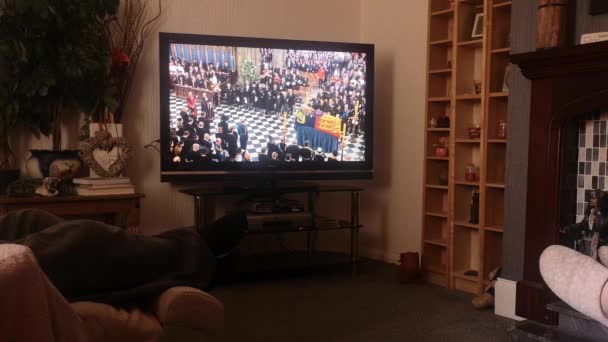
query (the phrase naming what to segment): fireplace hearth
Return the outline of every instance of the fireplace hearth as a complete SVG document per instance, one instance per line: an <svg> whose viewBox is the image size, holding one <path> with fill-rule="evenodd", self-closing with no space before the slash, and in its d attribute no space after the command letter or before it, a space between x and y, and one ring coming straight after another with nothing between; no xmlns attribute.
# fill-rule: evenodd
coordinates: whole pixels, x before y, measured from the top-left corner
<svg viewBox="0 0 608 342"><path fill-rule="evenodd" d="M592 44L520 54L511 56L512 63L518 65L525 76L532 80L528 169L526 224L524 247L524 269L523 280L517 283L516 315L537 321L555 324L557 320L555 313L546 309L547 304L554 302L555 298L545 285L540 274L538 262L541 253L547 247L560 242L559 228L576 220L578 212L580 158L581 120L599 121L598 108L608 108L608 42ZM598 171L595 187L599 187L600 154L607 148L598 147L596 152L594 145L595 134L589 139L585 136L585 146L590 140L591 146L584 149L585 159L583 167L587 168L587 153L591 153L590 166L593 170L597 153ZM583 187L587 187L586 180L590 179L593 187L594 178L582 175ZM601 146L601 133L597 140ZM603 127L599 122L598 131Z"/></svg>

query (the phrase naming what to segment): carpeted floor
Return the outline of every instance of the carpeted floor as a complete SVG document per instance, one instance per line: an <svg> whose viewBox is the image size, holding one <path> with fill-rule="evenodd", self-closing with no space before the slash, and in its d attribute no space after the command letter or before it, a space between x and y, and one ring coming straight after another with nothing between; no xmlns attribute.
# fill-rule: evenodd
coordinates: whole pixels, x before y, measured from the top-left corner
<svg viewBox="0 0 608 342"><path fill-rule="evenodd" d="M355 277L348 272L336 272L284 277L244 282L222 286L211 292L225 304L227 316L227 328L223 341L229 342L256 341L272 342L325 341L377 341L382 342L401 341L507 341L507 329L514 321L493 315L493 310L477 311L470 306L471 296L466 294L428 285L401 285L396 280L396 266L366 260Z"/></svg>

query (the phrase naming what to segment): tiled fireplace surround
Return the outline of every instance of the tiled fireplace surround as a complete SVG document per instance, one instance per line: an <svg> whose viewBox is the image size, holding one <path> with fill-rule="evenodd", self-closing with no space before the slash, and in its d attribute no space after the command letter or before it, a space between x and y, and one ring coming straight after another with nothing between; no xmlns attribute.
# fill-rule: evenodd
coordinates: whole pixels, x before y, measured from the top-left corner
<svg viewBox="0 0 608 342"><path fill-rule="evenodd" d="M580 222L583 218L585 205L588 199L585 194L592 189L608 190L608 132L607 128L608 124L608 111L603 110L584 116L585 120L581 120L577 123L579 127L578 152L577 186L576 203L576 222Z"/></svg>

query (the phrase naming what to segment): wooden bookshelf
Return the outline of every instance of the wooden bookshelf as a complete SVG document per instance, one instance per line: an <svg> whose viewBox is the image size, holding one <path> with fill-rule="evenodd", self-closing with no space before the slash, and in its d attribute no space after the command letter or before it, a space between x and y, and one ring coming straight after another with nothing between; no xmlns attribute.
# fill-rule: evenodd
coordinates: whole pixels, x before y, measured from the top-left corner
<svg viewBox="0 0 608 342"><path fill-rule="evenodd" d="M425 147L422 237L422 264L426 280L431 283L471 293L480 293L489 282L489 273L502 264L502 236L504 229L504 207L506 139L499 134L499 125L507 119L509 93L505 83L505 76L508 71L510 47L511 0L429 0L429 19L426 116L425 121ZM483 37L473 37L472 33L476 15L484 13ZM435 149L441 137L449 137L448 156L436 156ZM480 193L477 220L472 220L472 193ZM431 121L442 116L449 117L450 127L431 127ZM478 139L469 137L469 129L476 125L481 128L481 135ZM474 164L477 175L476 179L467 179L465 169Z"/></svg>

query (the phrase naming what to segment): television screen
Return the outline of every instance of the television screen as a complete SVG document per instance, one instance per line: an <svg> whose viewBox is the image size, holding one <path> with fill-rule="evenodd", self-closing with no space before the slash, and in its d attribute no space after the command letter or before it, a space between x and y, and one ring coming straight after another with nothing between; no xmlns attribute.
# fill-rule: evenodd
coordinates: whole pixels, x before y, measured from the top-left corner
<svg viewBox="0 0 608 342"><path fill-rule="evenodd" d="M187 176L194 176L199 179L238 178L244 175L300 179L370 178L372 173L372 162L373 45L338 43L174 34L160 33L160 47L162 179L167 181L183 179Z"/></svg>

